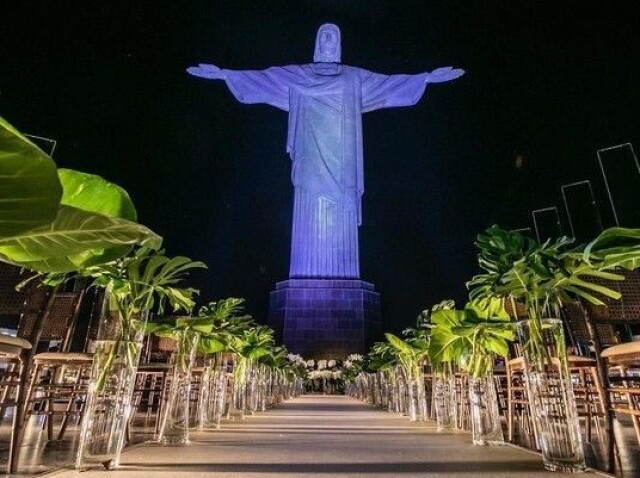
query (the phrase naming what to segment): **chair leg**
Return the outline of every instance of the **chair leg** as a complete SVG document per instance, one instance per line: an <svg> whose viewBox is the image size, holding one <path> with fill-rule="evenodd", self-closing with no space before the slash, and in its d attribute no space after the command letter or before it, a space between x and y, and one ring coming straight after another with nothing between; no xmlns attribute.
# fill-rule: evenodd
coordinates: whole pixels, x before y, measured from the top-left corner
<svg viewBox="0 0 640 478"><path fill-rule="evenodd" d="M17 383L14 384L11 378L15 372L16 367L16 363L10 363L6 370L4 378L6 382L0 398L0 425L4 418L6 411L8 407L5 405L8 400L10 396L10 390L16 387ZM18 374L18 383L19 381L19 372Z"/></svg>
<svg viewBox="0 0 640 478"><path fill-rule="evenodd" d="M513 397L513 393L511 379L512 379L511 374L508 374L507 391L507 417L508 439L509 442L513 442L513 425L514 427L513 418L514 410Z"/></svg>
<svg viewBox="0 0 640 478"><path fill-rule="evenodd" d="M23 352L21 363L19 367L19 377L15 409L12 426L12 430L10 439L9 456L7 464L7 473L11 474L17 472L21 445L23 439L25 424L27 388L27 382L30 369L29 362L24 359L29 359L29 352Z"/></svg>
<svg viewBox="0 0 640 478"><path fill-rule="evenodd" d="M73 412L73 408L75 399L78 392L80 388L80 379L82 371L82 367L79 367L76 372L74 378L74 385L71 389L68 404L67 402L67 407L65 410L62 422L58 435L57 440L62 440L67 429L70 416Z"/></svg>

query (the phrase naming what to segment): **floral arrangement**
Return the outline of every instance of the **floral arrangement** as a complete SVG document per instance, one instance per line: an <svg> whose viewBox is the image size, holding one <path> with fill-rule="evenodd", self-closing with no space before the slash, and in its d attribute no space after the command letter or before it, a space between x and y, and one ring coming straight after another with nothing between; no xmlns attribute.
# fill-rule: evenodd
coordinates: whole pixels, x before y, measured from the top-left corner
<svg viewBox="0 0 640 478"><path fill-rule="evenodd" d="M307 372L307 380L305 384L306 391L320 393L343 393L345 386L345 378L350 376L349 370L356 364L360 364L356 368L361 369L361 365L363 360L363 356L358 354L352 354L345 360L331 359L309 360L306 362Z"/></svg>

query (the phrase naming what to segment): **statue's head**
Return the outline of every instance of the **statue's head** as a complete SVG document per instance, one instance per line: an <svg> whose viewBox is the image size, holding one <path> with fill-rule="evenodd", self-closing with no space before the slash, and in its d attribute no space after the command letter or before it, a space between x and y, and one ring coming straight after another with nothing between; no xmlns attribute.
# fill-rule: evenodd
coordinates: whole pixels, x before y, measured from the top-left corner
<svg viewBox="0 0 640 478"><path fill-rule="evenodd" d="M316 40L314 55L314 62L340 63L341 59L341 36L339 27L334 24L327 23L322 25L318 30Z"/></svg>

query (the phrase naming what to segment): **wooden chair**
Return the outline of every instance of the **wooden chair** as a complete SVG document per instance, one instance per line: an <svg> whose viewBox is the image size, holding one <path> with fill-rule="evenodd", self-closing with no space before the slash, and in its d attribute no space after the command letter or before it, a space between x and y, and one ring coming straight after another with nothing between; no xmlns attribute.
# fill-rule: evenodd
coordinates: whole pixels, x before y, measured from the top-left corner
<svg viewBox="0 0 640 478"><path fill-rule="evenodd" d="M25 302L33 289L33 285L25 287L20 290L16 290L16 286L29 277L29 274L23 272L21 268L2 262L0 262L0 327L16 330L24 308Z"/></svg>
<svg viewBox="0 0 640 478"><path fill-rule="evenodd" d="M16 286L28 277L19 268L0 261L0 326L10 335L4 336L5 346L10 348L9 342L17 329L27 298L33 289L32 285L25 287L20 290L16 290ZM4 368L0 373L0 422L3 418L6 410L15 406L15 397L20 377L24 369L24 365L20 358L20 352L14 353L9 349L4 353L0 352L0 361ZM32 349L28 338L22 337L17 341L23 341L30 344L27 350Z"/></svg>
<svg viewBox="0 0 640 478"><path fill-rule="evenodd" d="M24 299L21 317L25 315L27 310L34 311L35 315L29 329L18 330L19 335L25 334L16 338L20 341L6 344L13 339L4 338L5 346L10 349L3 356L7 369L4 376L7 381L8 387L3 390L2 397L3 402L13 406L14 410L13 423L10 439L9 458L7 462L7 473L13 473L17 471L20 450L24 429L24 419L27 385L31 369L31 362L35 352L35 345L39 343L46 313L52 303L51 294L51 288L41 287L35 281L22 291L23 295L20 300ZM16 398L10 397L10 392L14 392ZM17 354L17 348L21 348L21 354ZM7 276L5 275L3 280L5 285ZM18 326L21 320L14 324ZM3 412L7 408L3 406Z"/></svg>
<svg viewBox="0 0 640 478"><path fill-rule="evenodd" d="M17 369L10 374L5 374L0 381L0 390L2 390L2 415L7 408L12 407L16 409L13 415L13 419L12 430L20 430L18 424L22 418L22 414L18 412L22 409L23 403L21 399L20 389L23 385L25 380L24 378L27 368L28 353L32 348L32 344L21 338L0 334L0 362L12 368L17 364ZM12 432L10 438L9 459L7 465L7 473L13 473L17 464L19 446L20 434ZM10 396L10 392L15 392L15 399Z"/></svg>
<svg viewBox="0 0 640 478"><path fill-rule="evenodd" d="M55 294L44 316L40 343L59 342L58 350L38 353L33 357L33 369L26 399L25 421L32 415L44 416L49 440L54 440L54 416L62 414L63 420L57 438L62 439L66 430L70 416L80 416L83 410L78 401L80 396L86 393L86 377L92 363L92 353L68 353L71 343L84 290L75 292L64 292ZM20 322L19 332L28 330L33 326L37 313L32 310L27 310ZM64 403L64 409L56 410L56 404Z"/></svg>
<svg viewBox="0 0 640 478"><path fill-rule="evenodd" d="M617 345L606 349L602 353L602 357L606 360L611 372L609 391L612 395L611 404L615 414L621 414L630 416L633 424L637 440L640 448L640 342L636 341Z"/></svg>
<svg viewBox="0 0 640 478"><path fill-rule="evenodd" d="M603 357L603 349L606 342L610 342L614 340L606 340L606 334L602 334L602 325L614 325L617 329L621 328L626 329L633 324L640 324L640 268L633 271L623 270L615 271L625 277L625 281L609 281L590 277L591 282L616 290L621 293L621 300L616 300L602 296L598 296L606 306L594 306L590 304L578 304L582 309L591 345L595 359L599 379L606 390L612 390L608 373L615 368L610 360ZM611 399L616 397L616 393L605 393L603 397L603 406L606 412L605 421L607 432L607 471L612 473L616 462L615 451L616 444L613 423L615 419L616 408Z"/></svg>
<svg viewBox="0 0 640 478"><path fill-rule="evenodd" d="M533 418L530 407L525 375L524 358L520 356L506 360L505 366L506 374L507 429L507 440L512 443L515 442L515 434L516 424L519 423L519 427L525 434L525 444L537 449L537 435Z"/></svg>

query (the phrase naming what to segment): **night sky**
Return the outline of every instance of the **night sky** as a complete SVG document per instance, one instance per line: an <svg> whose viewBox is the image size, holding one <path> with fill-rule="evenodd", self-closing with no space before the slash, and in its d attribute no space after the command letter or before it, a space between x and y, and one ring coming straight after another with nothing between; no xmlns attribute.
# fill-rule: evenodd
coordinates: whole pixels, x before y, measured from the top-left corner
<svg viewBox="0 0 640 478"><path fill-rule="evenodd" d="M414 73L451 65L464 68L468 74L454 82L431 86L416 107L380 111L364 115L365 192L363 225L360 229L362 279L373 282L382 296L385 329L397 331L410 324L422 309L448 297L465 297L464 282L477 271L473 239L478 232L496 222L507 228L531 227L531 210L557 205L562 213L560 185L591 179L605 225L612 223L596 158L596 149L630 141L640 149L640 4L636 1L599 2L598 9L579 2L504 1L500 2L367 0L190 1L166 2L118 1L104 2L42 2L1 12L0 25L0 114L23 132L57 139L57 165L102 175L128 190L137 206L140 221L163 236L168 254L182 254L207 262L210 270L193 275L193 285L201 289L202 300L231 296L247 297L248 311L265 323L269 291L288 274L293 191L290 181L290 160L285 152L287 114L268 106L238 104L223 83L188 77L185 67L202 62L233 69L252 69L311 61L316 30L321 23L334 22L342 28L343 62L382 73Z"/></svg>

